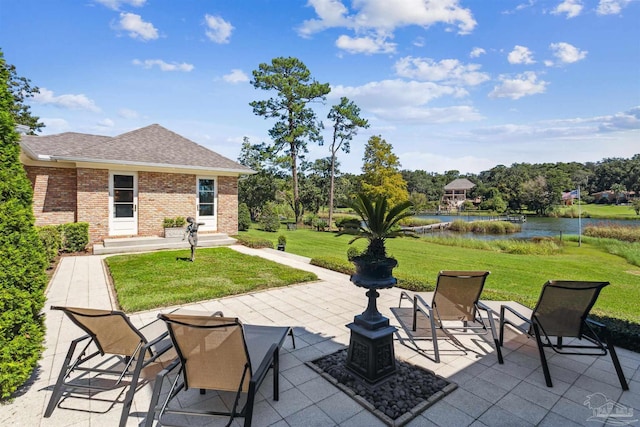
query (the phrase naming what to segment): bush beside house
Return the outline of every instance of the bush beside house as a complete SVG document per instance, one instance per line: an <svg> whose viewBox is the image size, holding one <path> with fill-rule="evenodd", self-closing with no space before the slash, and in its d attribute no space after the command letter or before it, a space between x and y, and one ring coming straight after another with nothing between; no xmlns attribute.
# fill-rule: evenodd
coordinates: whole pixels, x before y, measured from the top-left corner
<svg viewBox="0 0 640 427"><path fill-rule="evenodd" d="M32 188L25 172L19 160L19 136L15 130L15 123L11 113L15 108L15 101L9 88L11 74L0 52L0 157L2 164L0 171L0 268L0 399L9 398L30 376L37 364L43 350L44 330L43 318L40 314L45 302L44 290L48 279L45 273L47 261L40 239L34 225L35 221L32 206Z"/></svg>

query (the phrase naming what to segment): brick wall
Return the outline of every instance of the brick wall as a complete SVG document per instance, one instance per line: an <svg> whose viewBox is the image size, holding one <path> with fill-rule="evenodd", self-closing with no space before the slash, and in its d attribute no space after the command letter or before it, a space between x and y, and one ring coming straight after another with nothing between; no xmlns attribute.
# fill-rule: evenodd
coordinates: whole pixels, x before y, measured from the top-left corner
<svg viewBox="0 0 640 427"><path fill-rule="evenodd" d="M218 204L217 208L218 212L218 217L217 224L219 232L230 234L237 234L238 228L238 177L230 177L222 176L218 178Z"/></svg>
<svg viewBox="0 0 640 427"><path fill-rule="evenodd" d="M33 166L24 166L25 170L33 188L33 210L37 226L71 223L76 221L76 170L73 168L53 168Z"/></svg>
<svg viewBox="0 0 640 427"><path fill-rule="evenodd" d="M108 237L109 227L109 217L108 213L109 203L108 197L109 183L109 174L108 170L99 169L77 168L77 222L89 222L89 246Z"/></svg>
<svg viewBox="0 0 640 427"><path fill-rule="evenodd" d="M153 172L139 172L138 179L138 236L162 236L164 231L162 225L164 218L196 216L196 183L194 175L184 174L173 174Z"/></svg>

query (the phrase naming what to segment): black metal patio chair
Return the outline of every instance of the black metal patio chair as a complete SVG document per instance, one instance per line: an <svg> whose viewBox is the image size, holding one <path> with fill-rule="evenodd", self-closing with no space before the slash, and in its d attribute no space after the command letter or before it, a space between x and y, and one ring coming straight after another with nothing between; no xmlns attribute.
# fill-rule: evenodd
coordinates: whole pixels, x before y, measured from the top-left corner
<svg viewBox="0 0 640 427"><path fill-rule="evenodd" d="M550 348L557 354L603 356L609 352L623 390L628 390L628 386L608 330L605 325L588 318L589 313L596 301L601 291L610 282L572 281L552 280L544 283L539 299L529 318L525 316L506 305L501 305L500 318L500 331L499 344L503 346L504 336L504 326L508 325L517 330L535 338L539 352L546 385L552 388L552 382L544 348ZM525 327L519 326L505 317L506 310L525 322ZM562 341L566 338L578 339L579 343L574 340L569 344ZM555 343L551 338L555 336Z"/></svg>

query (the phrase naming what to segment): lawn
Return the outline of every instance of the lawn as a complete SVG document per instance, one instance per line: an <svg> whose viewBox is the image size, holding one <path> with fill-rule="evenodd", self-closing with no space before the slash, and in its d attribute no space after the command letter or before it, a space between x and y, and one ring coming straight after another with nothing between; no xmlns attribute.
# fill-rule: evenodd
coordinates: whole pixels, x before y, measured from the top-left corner
<svg viewBox="0 0 640 427"><path fill-rule="evenodd" d="M317 276L312 273L292 268L258 257L242 254L228 248L199 248L194 263L187 261L190 255L190 250L170 251L161 251L150 253L107 257L106 261L111 274L120 307L126 312L130 312L183 304L268 288L284 286L307 281L317 280Z"/></svg>
<svg viewBox="0 0 640 427"><path fill-rule="evenodd" d="M621 257L604 252L596 246L584 243L579 248L577 242L565 242L563 253L552 255L516 255L492 251L440 245L420 239L400 238L387 241L387 251L399 261L396 273L434 283L438 272L444 269L490 270L490 274L482 298L515 300L531 307L537 300L542 284L550 279L609 281L612 285L604 289L594 309L594 313L640 323L640 268L629 263ZM247 234L268 239L275 243L279 234L287 236L287 251L312 258L333 257L345 258L350 236L338 236L334 233L313 231L308 229L270 233L252 229ZM365 240L353 243L360 248L364 248Z"/></svg>
<svg viewBox="0 0 640 427"><path fill-rule="evenodd" d="M582 216L584 217L608 219L621 219L640 220L640 216L635 213L635 211L631 205L618 205L596 204L584 204L581 206ZM566 212L572 212L574 217L578 217L578 206L577 204L573 206L563 207L559 209L561 217Z"/></svg>

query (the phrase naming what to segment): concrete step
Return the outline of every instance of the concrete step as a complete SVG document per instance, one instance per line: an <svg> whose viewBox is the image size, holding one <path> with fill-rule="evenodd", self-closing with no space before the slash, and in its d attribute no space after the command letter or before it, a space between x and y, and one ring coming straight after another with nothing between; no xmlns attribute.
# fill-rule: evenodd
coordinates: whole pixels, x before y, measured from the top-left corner
<svg viewBox="0 0 640 427"><path fill-rule="evenodd" d="M187 241L180 238L167 238L150 236L150 237L116 238L104 239L103 244L94 244L93 249L93 253L97 255L137 252L145 252L166 249L189 249L190 245ZM198 248L207 247L228 246L236 243L236 240L223 233L215 234L200 234L198 237Z"/></svg>

